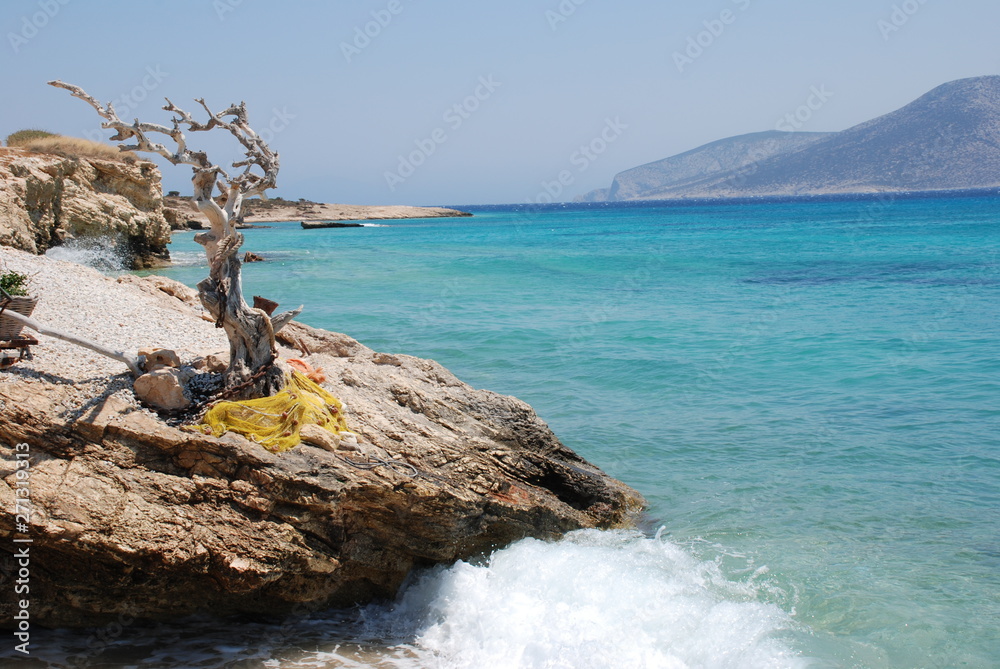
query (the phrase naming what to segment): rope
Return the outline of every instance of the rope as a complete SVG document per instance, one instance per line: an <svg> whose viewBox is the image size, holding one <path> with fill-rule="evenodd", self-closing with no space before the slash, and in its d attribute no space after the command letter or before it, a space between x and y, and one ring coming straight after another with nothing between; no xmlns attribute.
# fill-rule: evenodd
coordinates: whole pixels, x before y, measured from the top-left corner
<svg viewBox="0 0 1000 669"><path fill-rule="evenodd" d="M354 460L335 452L336 457L351 466L364 471L371 471L381 467L385 467L396 473L409 478L421 478L442 485L452 487L458 487L454 482L447 478L418 468L408 461L397 459L386 459L369 456L367 462Z"/></svg>
<svg viewBox="0 0 1000 669"><path fill-rule="evenodd" d="M230 388L218 392L199 403L198 408L203 407L212 402L227 399L248 387L264 376L274 365L276 358L272 355L271 360L264 364L259 370L242 382Z"/></svg>
<svg viewBox="0 0 1000 669"><path fill-rule="evenodd" d="M384 459L376 457L368 456L368 462L364 462L353 460L340 454L336 454L337 457L349 465L361 470L370 471L383 466L398 474L412 478L420 476L422 472L409 462L397 459ZM404 468L401 472L399 468Z"/></svg>

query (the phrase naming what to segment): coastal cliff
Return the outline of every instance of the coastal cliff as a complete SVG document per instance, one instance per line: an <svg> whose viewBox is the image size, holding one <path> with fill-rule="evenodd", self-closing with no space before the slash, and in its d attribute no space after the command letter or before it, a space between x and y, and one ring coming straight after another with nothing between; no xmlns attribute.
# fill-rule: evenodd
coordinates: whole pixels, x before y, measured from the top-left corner
<svg viewBox="0 0 1000 669"><path fill-rule="evenodd" d="M116 246L127 266L138 269L162 264L170 258L167 249L170 237L170 226L165 219L159 169L152 162L139 161L134 163L86 157L72 157L32 152L16 148L0 148L0 244L39 254L72 240L85 241L101 238Z"/></svg>
<svg viewBox="0 0 1000 669"><path fill-rule="evenodd" d="M349 337L293 322L279 333L279 356L301 358L326 373L325 388L345 402L346 423L359 437L358 451L327 450L304 443L277 455L231 431L218 438L180 429L139 405L132 390L132 379L120 364L49 338L34 349L34 360L20 362L0 374L0 504L14 508L18 444L30 457L32 620L49 627L88 626L121 618L166 619L196 613L270 615L314 610L392 596L413 568L480 556L525 536L552 539L577 528L629 526L643 505L640 495L567 449L528 405L514 398L471 388L434 361L376 352ZM202 318L189 290L162 277L110 279L88 268L0 247L0 259L14 271L33 270L41 299L34 315L43 322L125 351L153 345L176 350L186 372L210 375L203 362L229 346L224 334ZM0 517L0 562L7 562L17 528L11 514ZM13 602L0 601L2 619L11 620Z"/></svg>

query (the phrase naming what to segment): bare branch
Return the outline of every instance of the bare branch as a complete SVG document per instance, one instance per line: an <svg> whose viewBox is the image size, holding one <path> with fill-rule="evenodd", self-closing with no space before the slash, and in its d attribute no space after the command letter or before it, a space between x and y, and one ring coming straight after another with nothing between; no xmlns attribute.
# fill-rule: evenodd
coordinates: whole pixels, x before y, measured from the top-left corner
<svg viewBox="0 0 1000 669"><path fill-rule="evenodd" d="M245 102L238 105L233 104L227 109L217 114L208 107L203 98L196 99L210 117L208 124L200 124L191 130L208 130L219 126L229 131L246 149L246 159L232 163L233 168L245 167L244 172L229 181L239 184L241 193L244 197L263 194L267 189L275 187L277 174L279 169L279 158L249 125ZM254 174L251 169L259 167L263 175ZM230 122L224 119L230 116L235 117Z"/></svg>
<svg viewBox="0 0 1000 669"><path fill-rule="evenodd" d="M207 155L203 152L193 152L187 149L183 134L175 122L172 129L159 124L141 123L137 118L132 125L123 122L118 116L111 102L106 107L80 88L74 85L55 80L48 82L50 85L68 90L74 96L90 104L105 121L101 124L104 128L116 130L117 134L110 139L115 141L136 140L134 145L119 144L120 150L149 152L159 154L173 164L189 164L201 169L219 169L208 161ZM151 141L148 137L148 133L160 133L171 137L178 145L178 151L170 151L165 145Z"/></svg>
<svg viewBox="0 0 1000 669"><path fill-rule="evenodd" d="M74 96L90 104L104 120L102 127L117 131L111 139L117 141L135 140L135 144L119 144L122 150L149 152L160 155L173 164L191 164L199 171L211 172L222 175L231 188L219 187L223 193L235 186L242 197L237 199L232 208L237 208L242 198L264 194L266 190L275 187L280 164L278 155L250 128L245 103L234 105L219 113L212 112L202 97L196 100L208 114L209 120L205 123L198 122L186 111L178 107L168 98L163 109L174 114L171 127L160 124L141 122L137 119L131 124L121 121L111 102L105 106L78 86L57 80L48 82L52 86L67 90ZM187 145L187 139L181 129L184 124L189 132L209 131L217 127L227 129L246 150L244 159L233 163L233 168L245 168L237 176L231 177L220 167L210 162L205 152L190 150ZM178 146L173 152L163 144L150 140L149 133L158 133L170 137ZM253 168L258 168L262 174L253 173ZM203 200L198 197L199 207Z"/></svg>
<svg viewBox="0 0 1000 669"><path fill-rule="evenodd" d="M156 153L174 164L189 164L195 166L192 182L197 207L209 218L211 230L197 234L194 240L204 246L209 264L209 277L198 284L201 303L215 318L217 327L225 328L230 344L230 364L224 375L226 388L240 389L240 396L247 398L266 396L278 391L285 383L284 371L275 364L274 324L266 312L247 306L242 293L241 264L237 254L244 238L235 228L234 223L239 216L244 198L255 195L264 196L267 189L275 187L279 164L278 155L250 128L245 103L234 104L220 113L213 112L202 99L195 100L209 116L204 124L168 99L163 109L172 113L171 126L135 121L131 125L122 121L111 103L104 105L78 87L61 81L51 81L51 85L62 88L91 105L104 120L102 127L117 131L112 140L124 142L132 139L136 144L119 146L123 149ZM190 150L184 132L206 132L216 128L228 130L245 149L244 158L233 163L234 169L243 170L231 178L220 166L210 162L205 152ZM175 152L149 138L152 133L167 135L177 144ZM278 316L278 329L300 312L301 308ZM217 186L225 200L212 198Z"/></svg>

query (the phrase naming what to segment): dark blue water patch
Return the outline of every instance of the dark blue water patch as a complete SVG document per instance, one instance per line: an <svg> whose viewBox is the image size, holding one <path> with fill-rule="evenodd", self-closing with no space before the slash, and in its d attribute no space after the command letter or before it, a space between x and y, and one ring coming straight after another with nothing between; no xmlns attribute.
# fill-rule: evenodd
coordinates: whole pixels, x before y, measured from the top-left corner
<svg viewBox="0 0 1000 669"><path fill-rule="evenodd" d="M742 281L749 284L804 285L823 285L841 283L890 283L951 286L1000 286L1000 271L981 263L938 260L874 263L847 262L836 260L817 260L804 267L797 267L746 278Z"/></svg>
<svg viewBox="0 0 1000 669"><path fill-rule="evenodd" d="M869 283L873 284L888 283L949 287L973 287L977 286L986 287L993 287L1000 286L1000 280L995 279L981 278L909 277L883 274L865 274L836 276L832 275L819 275L804 273L790 273L744 279L744 283L753 284L820 286L833 284L852 283Z"/></svg>

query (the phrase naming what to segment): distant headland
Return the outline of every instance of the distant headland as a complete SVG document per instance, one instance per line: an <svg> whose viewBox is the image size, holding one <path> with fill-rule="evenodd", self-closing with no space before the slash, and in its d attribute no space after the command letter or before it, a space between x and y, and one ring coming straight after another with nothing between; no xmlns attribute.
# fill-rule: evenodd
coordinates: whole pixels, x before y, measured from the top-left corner
<svg viewBox="0 0 1000 669"><path fill-rule="evenodd" d="M596 190L577 199L585 202L684 199L714 199L946 191L1000 187L1000 145L996 141L996 129L1000 123L1000 75L956 80L938 87L903 108L837 133L789 132L778 129L723 139L668 158L623 171L616 176L609 188Z"/></svg>
<svg viewBox="0 0 1000 669"><path fill-rule="evenodd" d="M319 203L304 199L292 200L280 198L270 198L266 200L254 199L245 201L242 219L242 223L253 224L260 222L313 222L360 221L473 216L471 213L448 208L399 205L358 205ZM170 194L165 199L165 206L183 212L190 228L191 221L208 223L191 202L191 198Z"/></svg>

